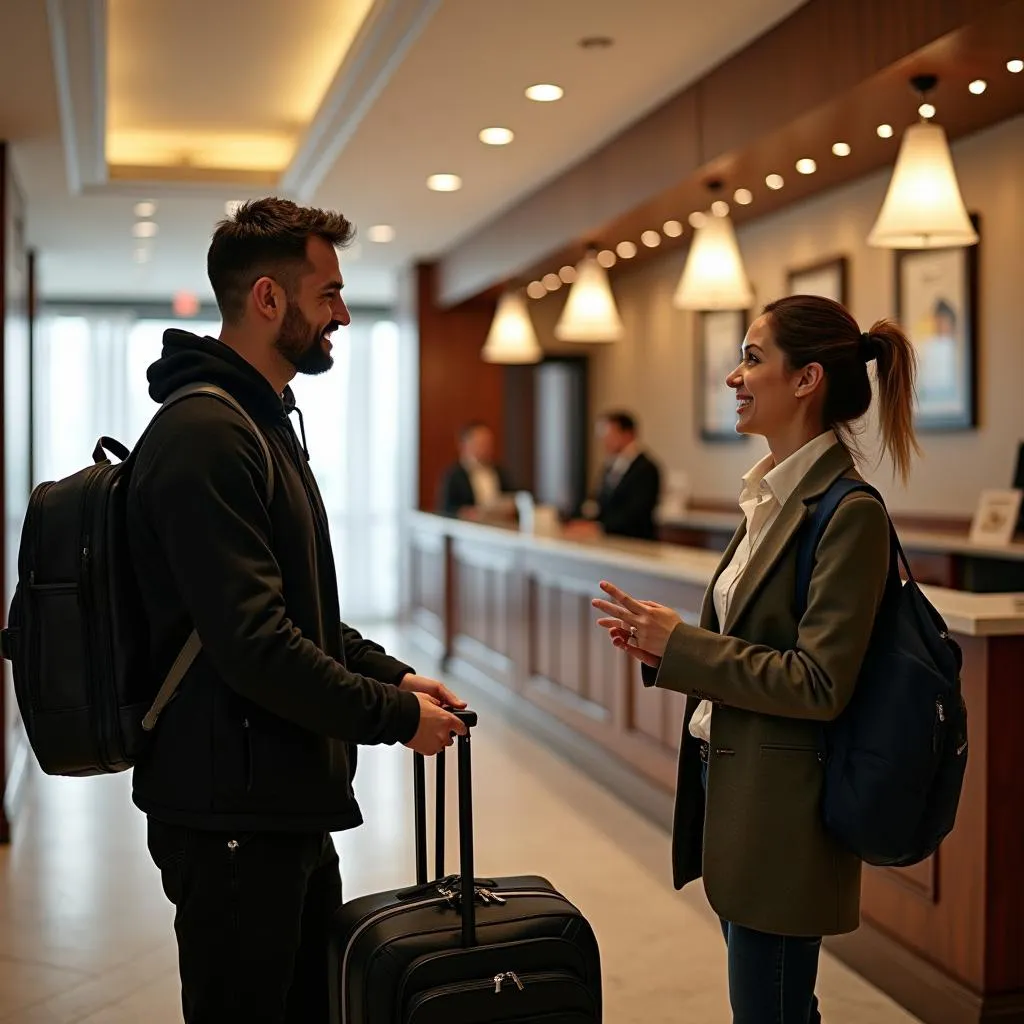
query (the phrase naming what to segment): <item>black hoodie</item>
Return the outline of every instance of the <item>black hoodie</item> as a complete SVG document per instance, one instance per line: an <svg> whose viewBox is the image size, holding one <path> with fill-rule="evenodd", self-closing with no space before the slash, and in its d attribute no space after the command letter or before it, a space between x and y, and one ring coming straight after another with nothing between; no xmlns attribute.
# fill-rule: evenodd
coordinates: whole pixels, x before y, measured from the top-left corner
<svg viewBox="0 0 1024 1024"><path fill-rule="evenodd" d="M134 774L134 802L151 816L173 823L216 830L343 830L362 822L352 789L356 744L407 742L420 721L418 700L395 686L411 670L340 622L338 591L326 515L316 484L287 415L295 406L289 389L279 397L265 378L232 349L218 341L171 329L164 336L163 356L148 370L151 397L159 403L188 382L210 382L232 393L259 426L272 454L275 477L273 498L268 508L265 461L256 436L238 412L208 395L187 398L161 413L138 448L128 493L128 539L149 622L154 677L161 679L194 626L203 648L164 713Z"/></svg>

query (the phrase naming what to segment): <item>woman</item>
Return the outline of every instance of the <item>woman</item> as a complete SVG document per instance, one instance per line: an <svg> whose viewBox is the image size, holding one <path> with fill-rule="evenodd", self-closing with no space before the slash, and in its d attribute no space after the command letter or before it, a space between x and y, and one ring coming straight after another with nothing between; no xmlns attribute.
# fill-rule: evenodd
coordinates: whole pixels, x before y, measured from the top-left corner
<svg viewBox="0 0 1024 1024"><path fill-rule="evenodd" d="M797 620L795 605L797 539L802 522L836 479L855 476L851 425L867 412L873 399L867 364L876 363L883 445L904 481L916 446L912 424L914 352L905 334L892 322L880 321L864 334L842 305L821 297L793 296L771 303L747 331L740 364L725 381L736 392L737 432L765 436L770 452L744 476L740 502L745 519L731 541L705 597L699 628L685 623L672 608L635 599L607 581L600 585L611 600L595 599L613 643L642 663L645 683L686 693L673 833L674 880L677 889L702 875L710 903L721 918L728 949L729 992L735 1024L818 1024L820 1017L814 991L822 935L853 931L859 924L860 861L825 832L819 812L823 773L822 725L839 716L851 698L889 575L889 522L883 506L870 494L855 491L842 500L819 543L805 613Z"/></svg>

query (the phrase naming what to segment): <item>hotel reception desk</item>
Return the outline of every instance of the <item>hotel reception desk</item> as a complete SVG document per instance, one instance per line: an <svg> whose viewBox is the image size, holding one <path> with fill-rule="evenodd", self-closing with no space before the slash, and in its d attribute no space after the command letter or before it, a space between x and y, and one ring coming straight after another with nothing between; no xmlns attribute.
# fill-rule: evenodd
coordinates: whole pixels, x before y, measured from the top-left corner
<svg viewBox="0 0 1024 1024"><path fill-rule="evenodd" d="M667 825L684 701L680 694L643 688L634 661L610 648L590 603L600 579L608 577L635 594L676 607L687 621L696 622L704 592L720 554L674 544L604 539L583 543L414 513L408 523L411 623L449 668L537 722L553 722L563 737L577 738L570 756L613 786L607 765L647 796L629 797ZM1024 594L967 592L924 587L964 651L963 687L969 715L970 757L957 826L934 857L911 869L865 869L860 930L825 942L828 949L928 1024L1024 1023Z"/></svg>

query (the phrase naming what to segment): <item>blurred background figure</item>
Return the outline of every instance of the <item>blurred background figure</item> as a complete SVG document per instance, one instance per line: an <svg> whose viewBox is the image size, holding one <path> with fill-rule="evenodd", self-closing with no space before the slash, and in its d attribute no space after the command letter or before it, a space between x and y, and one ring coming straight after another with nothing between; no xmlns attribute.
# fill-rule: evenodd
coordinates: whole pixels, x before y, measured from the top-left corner
<svg viewBox="0 0 1024 1024"><path fill-rule="evenodd" d="M495 440L492 430L481 422L471 422L462 428L458 437L459 459L445 472L438 489L437 510L446 515L479 520L487 512L499 515L510 512L512 507L511 489L506 472L494 462Z"/></svg>

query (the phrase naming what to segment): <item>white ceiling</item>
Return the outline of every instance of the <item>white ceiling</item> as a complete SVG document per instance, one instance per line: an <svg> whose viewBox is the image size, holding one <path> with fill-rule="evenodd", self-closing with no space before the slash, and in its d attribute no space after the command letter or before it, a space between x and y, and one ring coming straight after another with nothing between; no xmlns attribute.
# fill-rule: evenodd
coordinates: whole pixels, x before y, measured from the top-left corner
<svg viewBox="0 0 1024 1024"><path fill-rule="evenodd" d="M397 268L411 260L434 256L569 166L798 7L803 0L718 0L715 19L706 18L700 0L516 0L440 0L433 13L360 106L358 117L319 150L329 155L292 190L300 199L339 208L355 221L363 235L358 248L341 259L353 303L391 302ZM172 182L114 183L101 194L72 194L51 47L43 0L1 0L0 17L0 136L14 141L15 164L29 201L29 238L40 254L41 286L45 297L166 299L181 289L209 298L204 257L210 234L227 200L247 197L240 189L207 184L197 190ZM264 46L223 56L237 76L238 90L196 90L203 66L192 61L187 46L159 47L152 36L145 58L193 83L182 91L184 108L201 103L207 124L236 111L239 93L252 97L244 128L259 124L250 111L270 110L264 68L274 64L274 35L268 32ZM142 198L157 199L159 232L149 264L134 263L133 203ZM525 100L523 89L534 82L556 82L567 91L560 102L544 105ZM444 194L427 191L425 177L434 172L456 172L465 180L461 192ZM493 125L510 126L517 134L510 147L487 147L476 140L479 129ZM387 246L366 241L365 229L375 223L393 224L398 236ZM583 50L579 39L597 35L614 38L612 48ZM233 6L245 20L247 0L215 0L220 8ZM149 4L181 12L182 0L147 0Z"/></svg>

